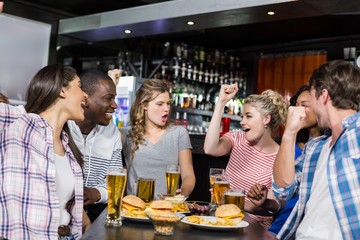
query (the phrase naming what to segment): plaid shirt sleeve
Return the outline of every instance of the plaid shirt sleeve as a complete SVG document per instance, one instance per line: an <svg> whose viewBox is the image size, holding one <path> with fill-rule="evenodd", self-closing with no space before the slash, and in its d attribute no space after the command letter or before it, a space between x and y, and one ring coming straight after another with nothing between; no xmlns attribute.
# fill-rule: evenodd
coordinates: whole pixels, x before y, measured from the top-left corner
<svg viewBox="0 0 360 240"><path fill-rule="evenodd" d="M23 106L15 106L17 107L8 104L2 103L0 103L0 132L3 130L20 117L24 114L26 113L26 112Z"/></svg>
<svg viewBox="0 0 360 240"><path fill-rule="evenodd" d="M343 120L343 132L335 144L333 152L329 160L328 169L329 177L328 175L330 193L343 237L343 239L360 239L360 112Z"/></svg>
<svg viewBox="0 0 360 240"><path fill-rule="evenodd" d="M335 143L328 159L328 178L330 194L339 224L343 239L349 240L356 239L360 239L360 112L343 120L343 131ZM313 176L315 172L316 168L317 159L320 153L324 139L320 137L316 140L312 141L312 146L307 147L308 152L304 162L302 178L299 194L299 201L289 216L286 222L276 237L279 239L292 239L303 217L307 202L310 196Z"/></svg>
<svg viewBox="0 0 360 240"><path fill-rule="evenodd" d="M295 161L295 175L293 180L291 184L284 188L279 187L275 182L276 181L272 181L272 189L274 194L276 198L285 199L287 200L290 199L298 194L298 186L300 185L303 167L305 155L305 149L304 151Z"/></svg>
<svg viewBox="0 0 360 240"><path fill-rule="evenodd" d="M287 200L292 198L296 194L298 187L298 186L300 183L301 175L302 171L302 167L303 159L301 155L296 161L295 166L296 172L295 170L295 175L294 179L291 184L284 188L279 187L275 182L276 181L272 181L272 190L276 198L285 199Z"/></svg>

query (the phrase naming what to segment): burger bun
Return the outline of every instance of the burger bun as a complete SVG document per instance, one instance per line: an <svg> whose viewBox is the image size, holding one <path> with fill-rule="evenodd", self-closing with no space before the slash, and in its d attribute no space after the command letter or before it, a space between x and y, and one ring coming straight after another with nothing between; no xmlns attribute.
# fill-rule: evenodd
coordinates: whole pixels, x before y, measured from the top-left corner
<svg viewBox="0 0 360 240"><path fill-rule="evenodd" d="M140 198L136 196L132 195L128 195L124 197L123 197L122 201L127 204L140 209L144 210L146 207L146 203Z"/></svg>

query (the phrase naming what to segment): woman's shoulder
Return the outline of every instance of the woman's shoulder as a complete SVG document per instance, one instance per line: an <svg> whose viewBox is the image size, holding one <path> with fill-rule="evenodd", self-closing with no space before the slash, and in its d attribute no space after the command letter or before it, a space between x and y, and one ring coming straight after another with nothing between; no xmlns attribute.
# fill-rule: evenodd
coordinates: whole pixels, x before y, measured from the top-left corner
<svg viewBox="0 0 360 240"><path fill-rule="evenodd" d="M30 135L35 136L43 136L44 134L45 129L49 126L50 126L46 121L37 114L31 113L26 113L17 118L13 123L8 126L9 133L7 134L10 134L15 137L28 136Z"/></svg>
<svg viewBox="0 0 360 240"><path fill-rule="evenodd" d="M228 138L233 139L240 140L245 138L244 133L241 129L235 129L237 130L232 130L224 134L223 136L228 137Z"/></svg>
<svg viewBox="0 0 360 240"><path fill-rule="evenodd" d="M120 133L124 135L125 136L129 136L129 135L131 131L131 126L126 126L128 127L123 127L119 128Z"/></svg>

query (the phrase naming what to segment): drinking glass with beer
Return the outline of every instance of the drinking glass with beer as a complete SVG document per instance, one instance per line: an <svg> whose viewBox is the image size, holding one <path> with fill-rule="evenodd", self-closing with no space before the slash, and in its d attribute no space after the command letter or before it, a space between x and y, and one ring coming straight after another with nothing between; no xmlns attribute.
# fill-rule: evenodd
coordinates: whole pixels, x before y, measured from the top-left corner
<svg viewBox="0 0 360 240"><path fill-rule="evenodd" d="M216 205L218 205L218 207L221 203L222 197L226 190L230 189L230 185L229 176L225 173L222 174L219 174L215 175L214 185L213 189L213 193Z"/></svg>
<svg viewBox="0 0 360 240"><path fill-rule="evenodd" d="M112 226L119 227L122 225L121 218L121 209L122 199L126 186L127 177L127 173L126 169L116 167L112 167L108 169L106 178L107 178L108 203L108 211L105 226Z"/></svg>
<svg viewBox="0 0 360 240"><path fill-rule="evenodd" d="M167 194L171 194L175 195L177 190L179 186L180 172L180 166L176 165L167 165L166 172L166 178L167 190Z"/></svg>
<svg viewBox="0 0 360 240"><path fill-rule="evenodd" d="M215 175L220 174L222 174L226 171L224 169L218 168L210 168L209 174L210 188L213 188L215 180ZM214 201L213 192L212 190L211 195L211 201L210 201L211 203L215 203Z"/></svg>
<svg viewBox="0 0 360 240"><path fill-rule="evenodd" d="M139 178L137 181L137 196L143 200L144 202L148 203L154 200L155 181L155 179L151 179Z"/></svg>
<svg viewBox="0 0 360 240"><path fill-rule="evenodd" d="M244 212L245 198L245 190L241 189L229 189L224 193L223 198L223 203L226 204L234 204L238 206L241 210L243 212Z"/></svg>

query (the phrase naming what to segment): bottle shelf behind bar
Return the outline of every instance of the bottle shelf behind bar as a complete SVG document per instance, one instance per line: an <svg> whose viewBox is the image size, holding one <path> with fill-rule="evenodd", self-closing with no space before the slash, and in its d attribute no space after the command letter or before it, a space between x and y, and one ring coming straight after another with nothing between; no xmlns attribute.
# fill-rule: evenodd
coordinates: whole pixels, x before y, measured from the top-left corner
<svg viewBox="0 0 360 240"><path fill-rule="evenodd" d="M196 109L192 108L182 108L177 106L173 106L173 112L182 112L182 113L186 112L190 114L197 115L205 116L210 117L212 117L213 113L213 111L209 111ZM227 114L223 114L223 117L227 117L231 119L233 121L241 121L241 117L237 115Z"/></svg>

